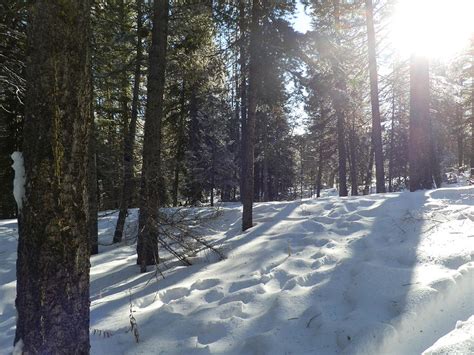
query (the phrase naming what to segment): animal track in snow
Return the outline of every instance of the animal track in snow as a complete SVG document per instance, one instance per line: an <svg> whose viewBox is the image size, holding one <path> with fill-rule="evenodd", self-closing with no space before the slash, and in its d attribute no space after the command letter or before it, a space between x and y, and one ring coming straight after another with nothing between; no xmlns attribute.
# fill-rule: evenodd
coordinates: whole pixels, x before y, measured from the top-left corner
<svg viewBox="0 0 474 355"><path fill-rule="evenodd" d="M169 289L160 294L160 298L163 303L168 303L179 299L189 295L190 294L190 290L188 288L184 287L177 287L175 288Z"/></svg>
<svg viewBox="0 0 474 355"><path fill-rule="evenodd" d="M337 218L333 218L325 216L320 216L312 218L312 220L317 222L328 225L326 224L331 224L337 221Z"/></svg>
<svg viewBox="0 0 474 355"><path fill-rule="evenodd" d="M206 279L202 280L198 280L191 285L191 289L194 290L206 290L211 288L217 285L220 281L217 279Z"/></svg>
<svg viewBox="0 0 474 355"><path fill-rule="evenodd" d="M345 219L348 221L352 221L350 222L361 220L362 218L359 214L355 213L350 215Z"/></svg>
<svg viewBox="0 0 474 355"><path fill-rule="evenodd" d="M235 292L244 289L252 287L257 285L261 283L262 282L258 279L246 279L248 280L237 281L232 283L229 289L229 292Z"/></svg>
<svg viewBox="0 0 474 355"><path fill-rule="evenodd" d="M204 295L204 298L206 302L210 303L215 302L220 300L224 297L224 293L221 291L217 290L213 289L215 290L211 290Z"/></svg>
<svg viewBox="0 0 474 355"><path fill-rule="evenodd" d="M240 301L246 304L252 302L255 298L257 293L258 294L264 294L266 291L263 286L263 285L260 284L256 291L256 292L245 290L231 294L223 298L219 301L219 305L221 305L232 302L239 301Z"/></svg>
<svg viewBox="0 0 474 355"><path fill-rule="evenodd" d="M227 319L232 317L247 318L249 317L249 315L243 311L243 302L239 301L235 301L237 302L233 302L223 305L224 306L219 308L221 309L218 317L221 319Z"/></svg>
<svg viewBox="0 0 474 355"><path fill-rule="evenodd" d="M199 343L205 345L213 343L226 336L228 331L226 328L226 323L221 321L217 322L208 322L199 327L200 333L197 338Z"/></svg>
<svg viewBox="0 0 474 355"><path fill-rule="evenodd" d="M154 302L157 298L155 294L151 294L137 299L135 303L138 308L145 308L149 306L154 303Z"/></svg>
<svg viewBox="0 0 474 355"><path fill-rule="evenodd" d="M298 276L295 280L296 284L300 286L307 287L311 287L316 285L320 283L326 279L327 275L317 271L314 271L301 276Z"/></svg>
<svg viewBox="0 0 474 355"><path fill-rule="evenodd" d="M317 252L310 257L313 259L318 259L325 256L326 254L323 253L319 251Z"/></svg>
<svg viewBox="0 0 474 355"><path fill-rule="evenodd" d="M314 243L314 245L318 247L322 247L329 243L330 241L329 239L323 238L321 239L317 239Z"/></svg>
<svg viewBox="0 0 474 355"><path fill-rule="evenodd" d="M337 229L333 230L336 233L340 235L347 236L352 234L363 229L364 229L364 225L358 222L353 221L349 222L342 220L343 221L339 221L335 224Z"/></svg>
<svg viewBox="0 0 474 355"><path fill-rule="evenodd" d="M312 267L313 269L317 269L323 266L331 266L335 264L336 264L337 260L338 259L330 255L324 255L324 254L314 259L317 259L312 263ZM320 255L320 253L316 253L319 255Z"/></svg>

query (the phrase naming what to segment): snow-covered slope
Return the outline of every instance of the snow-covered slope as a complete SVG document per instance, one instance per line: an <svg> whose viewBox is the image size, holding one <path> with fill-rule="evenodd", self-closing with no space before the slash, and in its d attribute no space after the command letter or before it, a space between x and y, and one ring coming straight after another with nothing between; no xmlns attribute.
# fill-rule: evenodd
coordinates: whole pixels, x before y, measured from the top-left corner
<svg viewBox="0 0 474 355"><path fill-rule="evenodd" d="M458 321L454 330L441 338L431 347L424 352L423 355L433 355L456 354L474 354L474 316L472 316L466 321Z"/></svg>
<svg viewBox="0 0 474 355"><path fill-rule="evenodd" d="M388 194L345 198L331 197L290 202L258 203L255 207L255 227L244 233L240 233L240 206L236 204L225 205L221 216L207 226L209 238L216 239L229 258L216 263L205 253L191 268L169 261L164 279L154 273L139 274L135 263L134 246L108 247L92 258L91 279L91 338L93 354L183 354L206 353L244 354L419 354L428 348L427 353L442 353L447 346L461 354L472 349L472 324L455 322L466 320L474 314L474 187L461 187L425 192ZM16 221L0 221L0 353L10 351L14 333L14 318ZM111 237L115 216L102 217L100 228L103 241ZM130 307L138 325L139 344L130 331Z"/></svg>

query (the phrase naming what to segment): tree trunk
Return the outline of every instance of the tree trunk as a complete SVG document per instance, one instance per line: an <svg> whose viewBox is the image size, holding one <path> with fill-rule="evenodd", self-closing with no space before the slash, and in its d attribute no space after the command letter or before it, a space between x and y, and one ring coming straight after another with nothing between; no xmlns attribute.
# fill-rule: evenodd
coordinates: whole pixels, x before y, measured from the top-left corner
<svg viewBox="0 0 474 355"><path fill-rule="evenodd" d="M211 179L213 181L211 181L210 198L210 206L213 207L214 207L214 172Z"/></svg>
<svg viewBox="0 0 474 355"><path fill-rule="evenodd" d="M376 177L376 193L385 193L384 161L383 155L382 136L381 122L379 100L377 65L376 54L376 45L373 15L373 5L372 0L365 0L366 6L367 31L368 37L369 70L370 76L370 86L372 115L372 143L375 155Z"/></svg>
<svg viewBox="0 0 474 355"><path fill-rule="evenodd" d="M321 189L322 174L323 168L323 157L321 143L319 146L319 151L318 168L316 180L316 184L317 198L319 198L320 197Z"/></svg>
<svg viewBox="0 0 474 355"><path fill-rule="evenodd" d="M163 113L167 45L168 27L168 15L169 7L168 0L155 0L153 7L153 18L152 41L149 58L148 88L146 111L146 117L144 130L143 159L140 199L139 224L139 231L137 243L137 260L141 272L146 272L147 266L157 264L159 260L158 255L158 231L160 199L161 155L161 128Z"/></svg>
<svg viewBox="0 0 474 355"><path fill-rule="evenodd" d="M98 228L99 194L98 187L97 164L96 134L95 127L94 111L93 104L94 100L93 95L93 80L92 69L90 72L90 85L92 93L91 96L91 108L90 112L92 125L89 137L89 152L88 161L89 165L87 170L88 174L89 200L88 198L89 208L89 220L90 252L91 256L99 253Z"/></svg>
<svg viewBox="0 0 474 355"><path fill-rule="evenodd" d="M265 132L264 134L264 155L262 163L262 170L263 168L262 175L262 184L263 196L262 200L265 202L269 201L269 176L268 155L268 138Z"/></svg>
<svg viewBox="0 0 474 355"><path fill-rule="evenodd" d="M254 200L261 201L262 196L261 192L262 192L261 184L262 186L262 166L261 162L255 162L254 165Z"/></svg>
<svg viewBox="0 0 474 355"><path fill-rule="evenodd" d="M335 177L338 172L338 169L331 171L330 175L329 173L328 182L328 186L332 187L332 189L335 185Z"/></svg>
<svg viewBox="0 0 474 355"><path fill-rule="evenodd" d="M200 129L200 124L198 115L198 111L197 82L192 83L189 104L189 114L190 116L189 133L190 151L196 154L196 158L202 149L199 143L201 138ZM203 196L203 189L202 180L197 176L195 170L191 176L191 181L189 189L190 201L191 205L195 206L202 200Z"/></svg>
<svg viewBox="0 0 474 355"><path fill-rule="evenodd" d="M389 187L389 192L393 192L393 171L394 149L395 117L395 88L393 88L392 97L392 113L391 118L390 139L390 144L389 165L388 179Z"/></svg>
<svg viewBox="0 0 474 355"><path fill-rule="evenodd" d="M339 196L348 196L347 185L347 166L346 168L347 155L345 143L345 118L344 99L347 89L344 76L345 75L334 54L331 63L333 69L336 81L335 84L335 90L333 93L333 98L336 117L337 144L338 152L338 168ZM335 0L334 7L335 25L338 32L340 27L339 0ZM339 38L337 38L338 46L340 43Z"/></svg>
<svg viewBox="0 0 474 355"><path fill-rule="evenodd" d="M173 188L172 192L173 206L176 207L178 206L179 189L179 174L181 169L181 165L184 158L184 130L186 113L185 96L185 81L183 78L182 85L180 101L180 113L178 127L178 135L176 152L175 159Z"/></svg>
<svg viewBox="0 0 474 355"><path fill-rule="evenodd" d="M337 134L338 160L338 168L339 196L347 196L348 194L347 188L346 167L347 156L345 144L345 131L344 127L345 123L344 113L342 109L338 103L336 110L336 116L337 120L336 124Z"/></svg>
<svg viewBox="0 0 474 355"><path fill-rule="evenodd" d="M357 167L356 160L356 148L355 129L354 124L353 124L350 130L349 135L349 142L350 163L350 168L351 190L351 195L353 196L357 196L358 194Z"/></svg>
<svg viewBox="0 0 474 355"><path fill-rule="evenodd" d="M50 0L31 2L28 25L28 55L26 77L28 85L25 105L26 113L25 118L23 152L26 182L25 194L19 205L19 235L17 269L17 322L14 344L25 354L89 354L89 262L90 248L88 190L89 145L92 128L90 58L90 0Z"/></svg>
<svg viewBox="0 0 474 355"><path fill-rule="evenodd" d="M248 102L247 101L247 64L246 35L247 27L245 10L246 2L245 0L239 0L239 29L240 33L239 46L240 85L240 118L241 122L240 161L241 174L240 179L240 199L243 203L243 180L244 160L243 153L245 149L244 145L245 143L244 135L246 131L247 113Z"/></svg>
<svg viewBox="0 0 474 355"><path fill-rule="evenodd" d="M459 128L458 132L457 133L456 138L458 145L458 166L459 168L463 166L464 164L464 138L462 128ZM461 121L462 119L462 112L460 113L461 115Z"/></svg>
<svg viewBox="0 0 474 355"><path fill-rule="evenodd" d="M374 161L374 154L373 147L371 147L370 150L369 164L368 164L366 176L365 185L363 194L367 196L370 192L370 188L372 184L372 176Z"/></svg>
<svg viewBox="0 0 474 355"><path fill-rule="evenodd" d="M243 145L242 154L242 202L243 206L242 225L242 230L244 231L253 226L252 212L254 193L254 154L255 126L259 80L259 66L258 53L260 49L260 17L261 7L260 0L254 0L252 7L252 18L250 40L249 82L248 95L248 115L246 120L244 133L242 136Z"/></svg>
<svg viewBox="0 0 474 355"><path fill-rule="evenodd" d="M91 111L92 119L92 125L90 134L89 151L89 166L87 171L88 175L89 197L89 229L91 248L91 255L95 255L99 253L98 246L98 213L97 182L97 172L95 134L95 126L93 114Z"/></svg>
<svg viewBox="0 0 474 355"><path fill-rule="evenodd" d="M431 142L430 106L429 103L430 98L429 85L429 62L427 58L421 56L413 55L411 59L410 68L410 112L409 135L409 163L410 191L414 191L422 189L429 189L433 188L433 148Z"/></svg>
<svg viewBox="0 0 474 355"><path fill-rule="evenodd" d="M134 84L132 98L131 118L129 124L127 132L125 136L123 158L123 183L119 214L113 239L113 243L121 242L123 237L123 231L133 190L133 184L134 150L139 102L139 95L141 76L142 52L142 43L141 34L143 25L142 12L142 0L137 0L137 32L136 55L134 78Z"/></svg>
<svg viewBox="0 0 474 355"><path fill-rule="evenodd" d="M470 162L471 172L470 176L474 179L474 34L471 39L471 119L470 117L471 123L471 143Z"/></svg>

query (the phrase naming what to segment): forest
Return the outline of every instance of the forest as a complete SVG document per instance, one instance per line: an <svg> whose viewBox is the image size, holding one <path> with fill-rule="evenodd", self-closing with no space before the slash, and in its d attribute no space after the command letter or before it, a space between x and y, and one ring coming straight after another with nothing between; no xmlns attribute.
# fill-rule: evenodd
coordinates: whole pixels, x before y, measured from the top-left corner
<svg viewBox="0 0 474 355"><path fill-rule="evenodd" d="M205 353L254 354L367 354L466 353L474 350L474 303L474 246L472 242L474 207L474 2L463 0L2 0L0 7L0 254L0 294L0 333L0 353L28 354ZM436 341L455 327L456 321L465 321L469 342L457 341L458 348ZM446 328L425 328L423 337L394 341L391 328L401 340L410 325L437 322ZM217 321L201 315L196 293L210 290L202 298L221 314ZM430 307L450 309L452 318L409 317ZM444 267L433 280L417 269L427 265ZM323 335L301 334L315 326ZM377 308L382 301L392 302L392 308ZM102 301L114 318L99 309ZM149 324L163 330L146 329L145 314ZM378 262L385 272L370 269ZM369 317L359 315L367 306ZM384 273L391 281L385 287Z"/></svg>

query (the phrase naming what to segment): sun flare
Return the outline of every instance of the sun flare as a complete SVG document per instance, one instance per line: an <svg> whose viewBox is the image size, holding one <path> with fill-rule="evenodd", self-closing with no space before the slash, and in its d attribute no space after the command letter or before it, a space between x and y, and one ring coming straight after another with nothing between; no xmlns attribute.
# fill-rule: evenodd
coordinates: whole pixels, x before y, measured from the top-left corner
<svg viewBox="0 0 474 355"><path fill-rule="evenodd" d="M434 58L449 58L467 46L474 33L474 0L399 0L394 14L391 35L394 46L403 54L417 53Z"/></svg>

